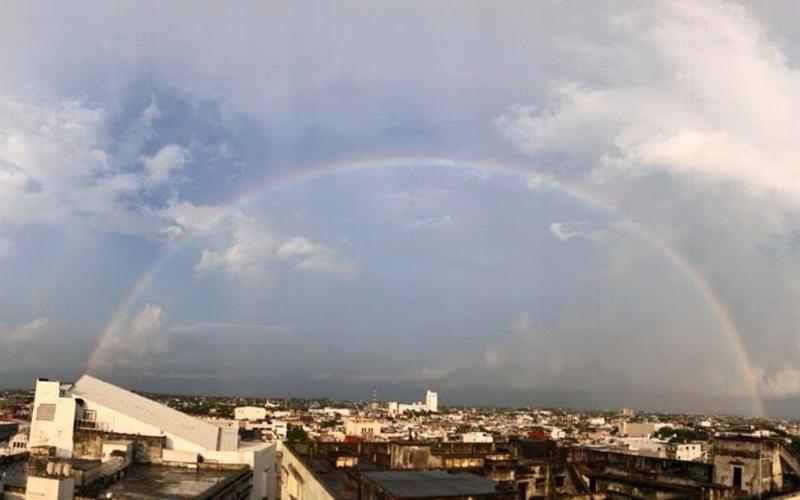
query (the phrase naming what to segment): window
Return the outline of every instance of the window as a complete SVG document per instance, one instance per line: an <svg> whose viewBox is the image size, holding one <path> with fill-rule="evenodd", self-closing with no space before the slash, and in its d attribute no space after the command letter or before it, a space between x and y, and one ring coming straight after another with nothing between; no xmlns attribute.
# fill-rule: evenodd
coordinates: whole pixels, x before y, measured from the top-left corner
<svg viewBox="0 0 800 500"><path fill-rule="evenodd" d="M733 487L741 489L742 485L742 467L738 466L733 466Z"/></svg>
<svg viewBox="0 0 800 500"><path fill-rule="evenodd" d="M43 403L38 406L36 412L36 420L43 421L53 421L55 416L56 404L47 404Z"/></svg>
<svg viewBox="0 0 800 500"><path fill-rule="evenodd" d="M85 410L83 414L83 416L84 420L93 422L96 421L96 411L94 410Z"/></svg>

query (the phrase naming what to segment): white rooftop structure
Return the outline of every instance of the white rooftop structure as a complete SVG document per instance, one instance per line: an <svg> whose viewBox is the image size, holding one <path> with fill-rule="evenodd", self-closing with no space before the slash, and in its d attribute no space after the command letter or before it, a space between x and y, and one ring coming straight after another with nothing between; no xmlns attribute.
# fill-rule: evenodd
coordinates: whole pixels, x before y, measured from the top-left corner
<svg viewBox="0 0 800 500"><path fill-rule="evenodd" d="M142 433L136 424L145 424L159 427L159 434L167 435L169 438L182 440L193 444L202 449L213 450L218 449L218 440L221 429L212 424L186 414L154 401L88 375L83 375L68 392L75 398L79 398L91 404L92 408L100 406L118 414L107 413L115 421L106 423L117 432L126 432L125 427L131 427L130 433ZM131 419L138 422L134 423L123 421Z"/></svg>
<svg viewBox="0 0 800 500"><path fill-rule="evenodd" d="M253 472L250 500L274 499L275 486L274 481L275 445L260 442L239 443L238 425L221 427L173 409L167 406L88 375L84 375L73 385L45 379L37 380L30 436L30 446L46 446L54 448L56 458L98 458L96 449L85 446L76 446L76 442L86 438L87 433L102 436L104 450L121 446L121 440L147 442L147 438L156 437L164 439L164 446L158 448L159 455L147 457L154 463L183 464L194 468L201 461L248 466Z"/></svg>

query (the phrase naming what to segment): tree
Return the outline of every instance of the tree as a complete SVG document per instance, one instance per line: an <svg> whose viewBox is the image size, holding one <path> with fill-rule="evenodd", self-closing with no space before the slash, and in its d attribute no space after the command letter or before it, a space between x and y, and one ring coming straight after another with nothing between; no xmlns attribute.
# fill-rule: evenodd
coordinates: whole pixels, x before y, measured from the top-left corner
<svg viewBox="0 0 800 500"><path fill-rule="evenodd" d="M791 439L791 442L790 446L792 450L799 454L800 454L800 438L795 437Z"/></svg>
<svg viewBox="0 0 800 500"><path fill-rule="evenodd" d="M304 442L309 440L309 436L302 426L292 426L288 432L287 437L288 442Z"/></svg>
<svg viewBox="0 0 800 500"><path fill-rule="evenodd" d="M660 429L655 434L656 437L662 439L667 439L671 443L685 443L697 440L704 440L708 436L704 433L698 432L691 429L677 429L667 426Z"/></svg>

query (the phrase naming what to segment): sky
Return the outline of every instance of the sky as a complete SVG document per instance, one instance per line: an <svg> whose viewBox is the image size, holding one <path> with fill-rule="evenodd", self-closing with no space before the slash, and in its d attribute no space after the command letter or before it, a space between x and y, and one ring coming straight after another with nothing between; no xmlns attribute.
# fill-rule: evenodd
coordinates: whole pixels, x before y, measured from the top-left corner
<svg viewBox="0 0 800 500"><path fill-rule="evenodd" d="M175 2L11 2L0 5L0 378L2 387L30 387L37 376L74 380L86 371L127 387L154 391L367 399L375 386L383 400L419 400L427 388L438 390L443 403L683 410L797 417L800 404L800 69L797 3L681 2L340 2Z"/></svg>

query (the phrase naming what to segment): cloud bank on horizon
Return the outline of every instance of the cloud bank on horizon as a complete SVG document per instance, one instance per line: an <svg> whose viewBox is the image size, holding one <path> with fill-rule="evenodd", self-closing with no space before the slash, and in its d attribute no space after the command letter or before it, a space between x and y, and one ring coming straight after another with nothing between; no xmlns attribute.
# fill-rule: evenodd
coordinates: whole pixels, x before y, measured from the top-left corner
<svg viewBox="0 0 800 500"><path fill-rule="evenodd" d="M749 3L679 2L596 2L578 10L562 2L481 4L375 5L277 2L266 5L200 3L191 12L163 3L6 4L0 25L0 226L0 385L28 385L37 374L75 378L92 351L95 371L152 390L195 390L362 397L377 383L388 397L412 397L433 383L447 402L646 406L752 412L741 369L719 325L685 275L629 224L645 227L702 272L736 319L771 411L785 414L800 397L800 307L800 248L800 142L800 40L786 23L800 14L788 1L765 13ZM241 193L320 165L387 156L443 158L441 163L316 177L231 207ZM460 166L449 157L525 165L525 176ZM558 188L561 182L619 207L612 213ZM129 291L158 262L158 272L128 304Z"/></svg>

